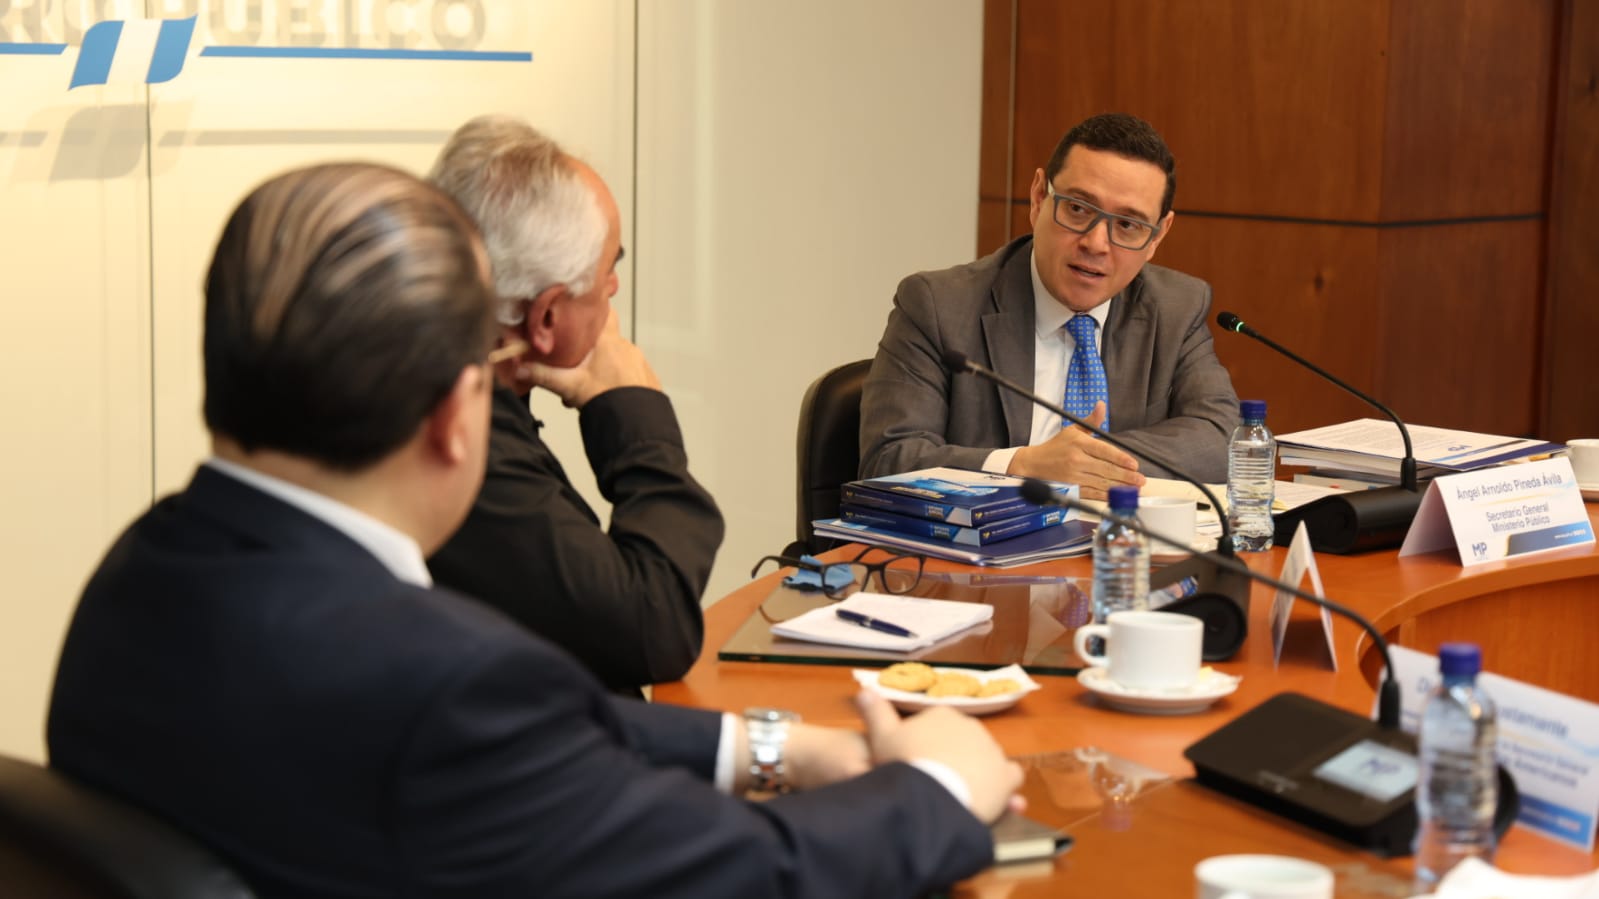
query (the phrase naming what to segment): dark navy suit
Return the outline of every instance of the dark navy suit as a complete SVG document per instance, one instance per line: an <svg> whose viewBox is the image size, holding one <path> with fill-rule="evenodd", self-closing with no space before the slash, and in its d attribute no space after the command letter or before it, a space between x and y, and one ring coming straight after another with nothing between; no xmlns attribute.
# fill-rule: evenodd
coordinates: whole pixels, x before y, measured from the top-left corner
<svg viewBox="0 0 1599 899"><path fill-rule="evenodd" d="M121 536L85 589L63 649L47 728L52 765L163 816L224 854L264 897L432 896L872 897L913 895L973 873L992 857L989 832L930 777L904 764L888 765L845 784L758 804L722 795L709 786L720 719L714 712L649 705L612 696L572 658L478 603L397 580L375 557L334 526L221 472L202 467L186 491L161 501Z"/></svg>

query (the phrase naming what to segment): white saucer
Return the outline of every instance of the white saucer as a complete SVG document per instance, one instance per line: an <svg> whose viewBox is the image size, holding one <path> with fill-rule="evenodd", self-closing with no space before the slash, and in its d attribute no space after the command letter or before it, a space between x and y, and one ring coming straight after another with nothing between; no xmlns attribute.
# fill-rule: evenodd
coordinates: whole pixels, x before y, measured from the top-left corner
<svg viewBox="0 0 1599 899"><path fill-rule="evenodd" d="M1163 564L1190 559L1195 554L1217 550L1218 535L1212 534L1206 535L1202 534L1196 536L1187 548L1173 547L1167 544L1150 541L1150 558L1152 562Z"/></svg>
<svg viewBox="0 0 1599 899"><path fill-rule="evenodd" d="M1599 501L1599 483L1593 483L1587 484L1579 483L1578 488L1584 500L1589 501Z"/></svg>
<svg viewBox="0 0 1599 899"><path fill-rule="evenodd" d="M1124 711L1162 715L1181 715L1203 710L1219 699L1235 691L1242 678L1213 670L1208 667L1201 669L1200 677L1191 685L1181 688L1169 688L1157 690L1143 690L1124 686L1110 679L1105 668L1089 667L1080 671L1077 677L1079 683L1093 692L1107 705Z"/></svg>

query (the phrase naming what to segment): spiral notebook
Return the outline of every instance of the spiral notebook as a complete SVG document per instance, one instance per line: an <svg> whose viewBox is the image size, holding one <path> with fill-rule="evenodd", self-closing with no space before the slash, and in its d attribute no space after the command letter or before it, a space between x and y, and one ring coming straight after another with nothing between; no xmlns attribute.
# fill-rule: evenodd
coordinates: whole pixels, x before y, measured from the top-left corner
<svg viewBox="0 0 1599 899"><path fill-rule="evenodd" d="M863 592L857 592L841 602L823 606L771 626L772 633L786 638L844 646L885 651L909 652L929 646L947 637L990 620L995 609L990 604L930 599ZM913 633L909 637L886 633L844 620L837 615L839 609L858 613L879 621L892 623Z"/></svg>

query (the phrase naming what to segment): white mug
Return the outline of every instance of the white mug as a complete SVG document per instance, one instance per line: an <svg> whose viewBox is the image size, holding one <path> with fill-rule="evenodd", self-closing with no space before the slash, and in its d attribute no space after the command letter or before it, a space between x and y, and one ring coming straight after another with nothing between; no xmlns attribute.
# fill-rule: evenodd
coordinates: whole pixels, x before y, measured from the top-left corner
<svg viewBox="0 0 1599 899"><path fill-rule="evenodd" d="M1077 629L1074 636L1074 649L1087 665L1106 668L1109 679L1123 686L1138 689L1161 689L1187 686L1196 681L1200 668L1204 624L1196 617L1169 612L1141 611L1113 611L1105 624L1086 625ZM1106 655L1091 655L1087 647L1088 640L1095 636L1103 637L1106 648Z"/></svg>
<svg viewBox="0 0 1599 899"><path fill-rule="evenodd" d="M1157 556L1169 556L1189 553L1196 537L1197 503L1193 499L1164 496L1141 496L1139 500L1138 517L1143 525L1154 532L1176 538L1178 542L1170 543L1150 538L1151 554Z"/></svg>
<svg viewBox="0 0 1599 899"><path fill-rule="evenodd" d="M1324 865L1298 858L1276 855L1225 855L1204 859L1195 867L1196 899L1333 899L1334 879L1331 870Z"/></svg>
<svg viewBox="0 0 1599 899"><path fill-rule="evenodd" d="M1567 451L1573 471L1579 484L1586 486L1599 485L1599 439L1590 438L1570 440L1567 444Z"/></svg>

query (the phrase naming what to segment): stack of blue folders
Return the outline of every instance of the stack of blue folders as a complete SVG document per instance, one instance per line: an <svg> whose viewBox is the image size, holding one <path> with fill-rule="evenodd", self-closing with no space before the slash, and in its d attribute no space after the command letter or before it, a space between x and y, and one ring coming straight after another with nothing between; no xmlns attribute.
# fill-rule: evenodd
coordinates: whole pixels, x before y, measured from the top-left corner
<svg viewBox="0 0 1599 899"><path fill-rule="evenodd" d="M947 468L931 468L890 476L850 482L842 487L839 518L812 522L817 534L832 538L911 550L922 554L975 564L1001 567L1081 554L1090 548L1093 526L1078 519L1069 510L1037 506L1021 497L1021 477ZM1061 497L1077 498L1078 486L1058 483L1051 484Z"/></svg>

